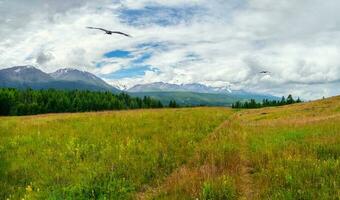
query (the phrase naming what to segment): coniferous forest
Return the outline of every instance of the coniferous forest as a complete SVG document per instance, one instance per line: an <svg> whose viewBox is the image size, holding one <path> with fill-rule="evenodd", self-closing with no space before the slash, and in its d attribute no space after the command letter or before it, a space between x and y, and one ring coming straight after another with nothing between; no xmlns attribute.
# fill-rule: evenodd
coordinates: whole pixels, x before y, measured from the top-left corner
<svg viewBox="0 0 340 200"><path fill-rule="evenodd" d="M248 109L257 108L270 107L287 105L296 103L300 103L302 102L299 98L295 100L292 96L293 95L288 95L288 96L286 99L284 96L280 99L282 100L273 100L263 99L263 101L261 102L257 102L253 99L249 100L251 101L240 102L242 101L237 101L236 103L232 104L232 108L241 108Z"/></svg>
<svg viewBox="0 0 340 200"><path fill-rule="evenodd" d="M68 90L57 90L53 89L45 90L37 90L29 89L23 90L8 88L0 88L0 116L33 115L37 114L52 113L79 112L114 110L149 108L163 108L163 104L158 100L145 96L144 98L132 97L125 93L116 94L109 92L100 92L77 90L70 91ZM232 104L232 108L257 108L279 106L303 102L298 98L296 101L290 94L287 98L284 97L280 100L271 100L265 99L261 102L257 102L253 99L244 102L238 101ZM174 101L170 101L168 106L171 108L175 108L180 106Z"/></svg>
<svg viewBox="0 0 340 200"><path fill-rule="evenodd" d="M17 115L31 115L49 113L78 112L114 110L149 108L161 108L163 107L162 103L158 100L153 99L149 97L140 98L136 97L132 97L125 93L115 94L108 92L99 92L74 90L74 91L48 89L50 90L35 90L29 89L23 90L3 88L0 91L0 116Z"/></svg>

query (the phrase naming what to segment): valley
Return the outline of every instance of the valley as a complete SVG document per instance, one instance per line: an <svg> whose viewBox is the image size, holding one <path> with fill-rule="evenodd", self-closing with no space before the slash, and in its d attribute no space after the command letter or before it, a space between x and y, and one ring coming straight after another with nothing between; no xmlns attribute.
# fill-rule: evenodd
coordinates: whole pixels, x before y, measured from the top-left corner
<svg viewBox="0 0 340 200"><path fill-rule="evenodd" d="M178 85L160 82L145 84L138 84L130 88L126 88L121 90L114 86L107 83L103 80L93 74L88 72L70 68L63 68L51 73L46 73L33 66L17 66L0 70L0 88L32 89L39 90L55 89L58 90L81 90L96 91L118 93L128 93L130 96L143 98L146 96L154 98L161 101L164 105L168 105L170 101L175 101L181 106L198 106L202 105L207 106L229 106L237 101L243 101L253 99L260 101L264 99L278 100L278 97L266 94L262 94L240 90L230 90L230 88L222 87L210 87L199 83L185 84Z"/></svg>
<svg viewBox="0 0 340 200"><path fill-rule="evenodd" d="M159 199L323 199L335 199L339 196L340 172L339 158L340 126L340 96L328 99L293 105L279 107L248 110L240 110L224 108L199 108L163 109L65 114L54 114L20 117L0 117L0 189L0 199Z"/></svg>

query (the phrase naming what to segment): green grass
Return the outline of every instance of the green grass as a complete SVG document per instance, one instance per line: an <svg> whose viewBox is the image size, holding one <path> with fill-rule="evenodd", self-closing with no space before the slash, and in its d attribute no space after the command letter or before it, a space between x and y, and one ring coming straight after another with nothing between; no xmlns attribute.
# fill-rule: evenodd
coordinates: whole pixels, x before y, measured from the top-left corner
<svg viewBox="0 0 340 200"><path fill-rule="evenodd" d="M209 200L222 199L220 200L227 199L235 199L237 196L236 187L232 179L226 176L224 176L217 179L209 181L204 182L202 190L202 193L201 198L205 200Z"/></svg>
<svg viewBox="0 0 340 200"><path fill-rule="evenodd" d="M21 117L0 117L0 199L162 199L339 199L340 193L340 96L330 99L297 105L249 110L235 110L220 108L169 109L73 114L57 114Z"/></svg>
<svg viewBox="0 0 340 200"><path fill-rule="evenodd" d="M255 198L264 199L339 199L340 193L339 187L340 181L340 113L336 110L340 107L339 97L330 100L283 108L279 109L278 111L270 110L268 119L264 119L251 124L252 119L244 124L247 134L247 140L249 148L248 158L252 164L253 171L252 173L254 184L258 186L255 190L256 194ZM325 106L331 101L334 103L325 110ZM275 116L281 112L281 117L276 117L271 119L270 115ZM323 112L316 112L319 110L323 110Z"/></svg>
<svg viewBox="0 0 340 200"><path fill-rule="evenodd" d="M263 128L263 132L259 135L249 137L251 150L250 155L254 170L254 180L257 184L265 186L258 194L261 199L334 199L339 195L340 167L340 137L339 128L333 129L334 122L340 124L340 120L331 122L323 122L315 124L306 124L289 128L276 126L275 131ZM323 140L327 140L327 142L320 142Z"/></svg>
<svg viewBox="0 0 340 200"><path fill-rule="evenodd" d="M149 110L79 114L67 114L25 117L19 117L1 118L0 125L0 155L1 159L0 172L0 199L10 198L15 199L23 198L56 199L130 199L138 192L143 191L146 187L155 185L160 182L175 169L186 163L188 158L192 156L195 146L229 116L231 112L225 109L181 109L179 110Z"/></svg>

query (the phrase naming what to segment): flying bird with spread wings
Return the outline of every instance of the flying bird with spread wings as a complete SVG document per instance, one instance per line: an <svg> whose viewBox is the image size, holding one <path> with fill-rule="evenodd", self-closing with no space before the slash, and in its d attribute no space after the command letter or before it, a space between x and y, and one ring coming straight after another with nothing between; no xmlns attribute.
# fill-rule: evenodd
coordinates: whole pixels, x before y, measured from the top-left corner
<svg viewBox="0 0 340 200"><path fill-rule="evenodd" d="M118 34L128 37L132 37L131 35L118 31L112 31L101 28L93 27L87 27L85 28L91 29L95 29L103 31L107 34L110 35L114 34Z"/></svg>
<svg viewBox="0 0 340 200"><path fill-rule="evenodd" d="M271 72L267 71L262 71L259 73L263 74L267 74Z"/></svg>

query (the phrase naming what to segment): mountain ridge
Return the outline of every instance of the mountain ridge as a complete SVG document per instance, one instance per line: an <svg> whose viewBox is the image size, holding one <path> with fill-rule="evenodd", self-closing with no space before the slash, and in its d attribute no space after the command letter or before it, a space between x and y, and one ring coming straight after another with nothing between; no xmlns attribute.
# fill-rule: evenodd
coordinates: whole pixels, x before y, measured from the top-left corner
<svg viewBox="0 0 340 200"><path fill-rule="evenodd" d="M48 88L59 89L73 90L110 91L116 93L121 92L125 92L133 96L141 97L148 96L161 100L165 104L172 100L174 100L180 104L189 106L194 105L225 106L229 106L236 101L240 101L252 99L259 101L263 99L278 99L280 98L270 95L253 93L240 90L232 90L228 87L212 87L200 83L176 84L160 82L156 82L147 84L138 84L128 89L119 90L115 87L110 85L100 78L91 73L71 68L62 68L50 73L46 73L36 67L28 65L29 66L17 66L0 70L0 87L4 87L24 89L24 88L41 89L50 89Z"/></svg>
<svg viewBox="0 0 340 200"><path fill-rule="evenodd" d="M81 81L93 84L94 85L99 85L104 88L110 89L112 86L107 83L98 77L93 74L86 71L81 71L76 69L70 68L63 68L49 74L56 79L66 81Z"/></svg>
<svg viewBox="0 0 340 200"><path fill-rule="evenodd" d="M269 94L264 94L252 92L250 92L242 90L233 90L228 87L215 87L209 86L199 83L180 84L176 84L160 82L152 82L154 83L142 84L138 84L126 90L126 91L131 93L156 92L189 92L207 94L226 94L238 96L247 97L253 96L255 97L274 98L278 98L274 96Z"/></svg>
<svg viewBox="0 0 340 200"><path fill-rule="evenodd" d="M82 71L76 69L68 68L59 69L52 73L46 73L37 68L33 66L28 65L26 66L16 66L0 70L0 87L28 88L37 89L47 89L51 88L58 89L76 89L93 90L106 91L119 92L120 90L108 84L104 81L95 75L88 72Z"/></svg>

